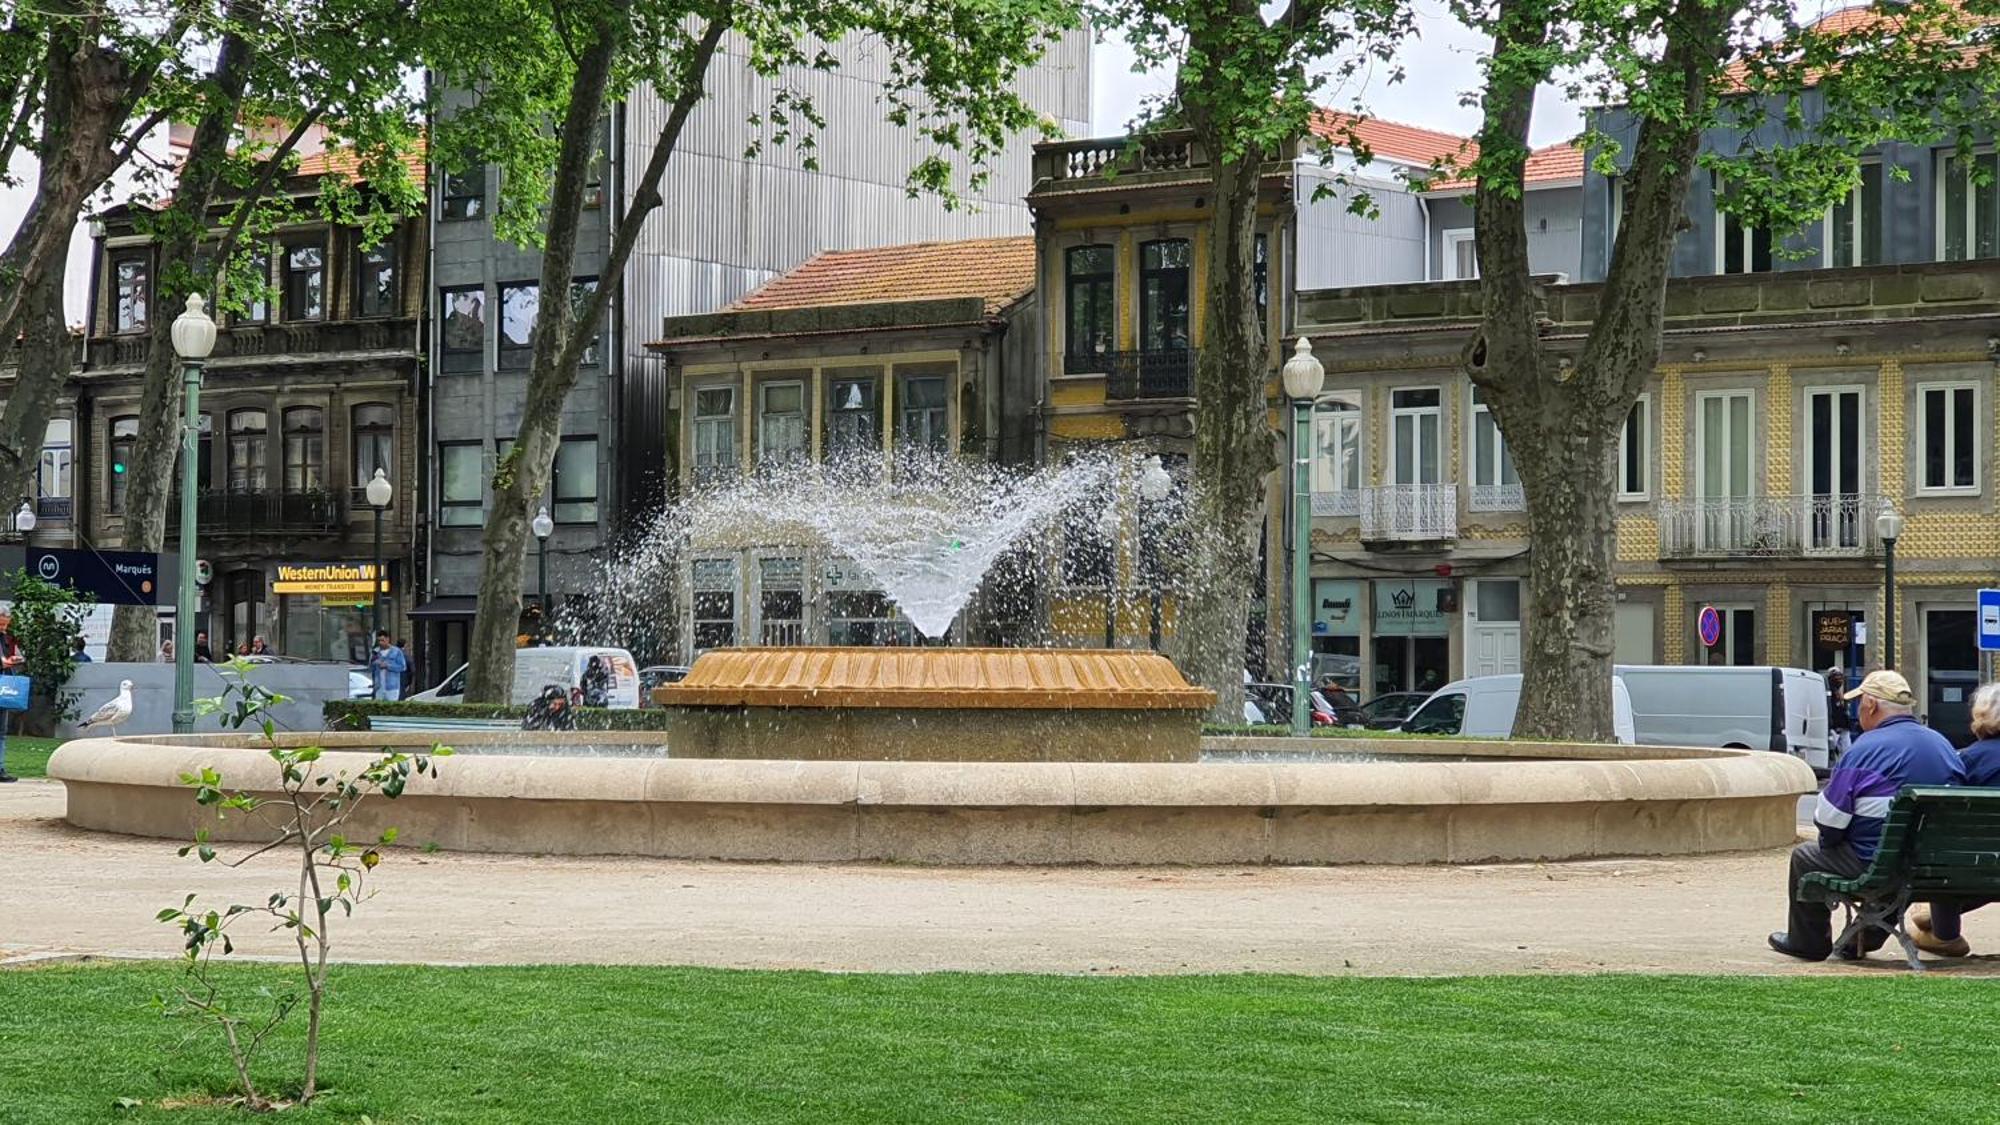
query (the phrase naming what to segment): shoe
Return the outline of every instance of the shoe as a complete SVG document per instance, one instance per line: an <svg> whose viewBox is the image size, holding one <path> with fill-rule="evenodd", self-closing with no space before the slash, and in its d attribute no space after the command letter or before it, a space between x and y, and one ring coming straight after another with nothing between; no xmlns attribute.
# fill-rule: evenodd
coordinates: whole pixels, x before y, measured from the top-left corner
<svg viewBox="0 0 2000 1125"><path fill-rule="evenodd" d="M1780 931L1771 933L1767 940L1770 947L1775 951L1790 957L1812 962L1824 961L1829 954L1809 952L1793 944L1788 933Z"/></svg>
<svg viewBox="0 0 2000 1125"><path fill-rule="evenodd" d="M11 783L16 782L19 778L0 770L0 783Z"/></svg>
<svg viewBox="0 0 2000 1125"><path fill-rule="evenodd" d="M1939 938L1926 927L1912 932L1913 942L1920 951L1947 958L1961 958L1969 956L1971 951L1968 941L1963 937L1947 940Z"/></svg>
<svg viewBox="0 0 2000 1125"><path fill-rule="evenodd" d="M1927 934L1932 931L1932 918L1930 908L1926 906L1919 906L1911 909L1906 919L1911 929Z"/></svg>

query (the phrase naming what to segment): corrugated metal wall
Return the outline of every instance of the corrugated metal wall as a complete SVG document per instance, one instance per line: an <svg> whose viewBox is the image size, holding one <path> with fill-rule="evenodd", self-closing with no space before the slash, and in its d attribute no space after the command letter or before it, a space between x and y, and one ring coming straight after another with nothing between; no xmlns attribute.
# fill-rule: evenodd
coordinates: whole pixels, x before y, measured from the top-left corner
<svg viewBox="0 0 2000 1125"><path fill-rule="evenodd" d="M1332 171L1303 163L1298 168L1298 270L1295 281L1300 290L1424 280L1424 222L1421 202L1415 195L1393 184L1371 183L1366 189L1381 213L1373 220L1347 210L1358 189L1334 184ZM1320 184L1327 184L1333 194L1314 202L1313 198Z"/></svg>

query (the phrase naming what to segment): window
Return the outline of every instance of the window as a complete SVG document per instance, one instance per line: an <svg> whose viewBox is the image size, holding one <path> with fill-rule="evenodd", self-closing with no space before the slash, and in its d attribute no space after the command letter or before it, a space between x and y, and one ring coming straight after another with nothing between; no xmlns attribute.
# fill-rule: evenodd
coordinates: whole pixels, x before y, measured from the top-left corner
<svg viewBox="0 0 2000 1125"><path fill-rule="evenodd" d="M1115 348L1115 250L1107 244L1071 248L1066 252L1065 347L1065 372L1070 373L1099 373L1108 370L1108 356Z"/></svg>
<svg viewBox="0 0 2000 1125"><path fill-rule="evenodd" d="M1446 695L1440 695L1427 701L1418 708L1405 723L1402 729L1417 733L1445 735L1455 735L1461 731L1467 698L1459 692Z"/></svg>
<svg viewBox="0 0 2000 1125"><path fill-rule="evenodd" d="M215 428L213 414L203 412L200 417L198 425L198 453L199 463L197 476L198 490L205 492L213 489L214 443ZM178 475L175 486L178 490Z"/></svg>
<svg viewBox="0 0 2000 1125"><path fill-rule="evenodd" d="M1772 252L1770 239L1767 233L1745 225L1742 218L1723 209L1727 194L1723 178L1718 174L1712 176L1717 238L1716 259L1716 273L1728 274L1771 271L1772 267Z"/></svg>
<svg viewBox="0 0 2000 1125"><path fill-rule="evenodd" d="M1524 505L1524 498L1516 469L1497 422L1489 406L1484 403L1481 390L1475 387L1472 391L1471 427L1472 483L1470 506L1475 510L1520 510Z"/></svg>
<svg viewBox="0 0 2000 1125"><path fill-rule="evenodd" d="M484 213L486 169L482 164L461 172L446 172L442 180L442 195L439 218L446 221L468 220L478 218Z"/></svg>
<svg viewBox="0 0 2000 1125"><path fill-rule="evenodd" d="M1628 201L1623 176L1613 176L1608 179L1609 189L1609 203L1607 249L1615 248L1618 233L1623 229Z"/></svg>
<svg viewBox="0 0 2000 1125"><path fill-rule="evenodd" d="M879 379L872 374L864 376L834 372L829 374L825 427L825 457L830 462L837 462L880 451L882 438L879 399Z"/></svg>
<svg viewBox="0 0 2000 1125"><path fill-rule="evenodd" d="M1260 313L1267 313L1269 306L1269 286L1268 237L1262 233L1255 235L1252 267L1254 300Z"/></svg>
<svg viewBox="0 0 2000 1125"><path fill-rule="evenodd" d="M906 375L900 379L896 406L898 411L898 449L904 452L925 451L935 454L945 454L949 449L947 377L940 375Z"/></svg>
<svg viewBox="0 0 2000 1125"><path fill-rule="evenodd" d="M737 449L737 422L735 416L736 387L724 385L696 388L693 417L694 467L696 479L707 480L734 474L740 465Z"/></svg>
<svg viewBox="0 0 2000 1125"><path fill-rule="evenodd" d="M1392 446L1392 485L1439 484L1441 460L1440 450L1441 392L1435 388L1397 390L1392 392L1391 432Z"/></svg>
<svg viewBox="0 0 2000 1125"><path fill-rule="evenodd" d="M1338 398L1323 399L1316 404L1314 415L1314 451L1312 467L1313 510L1316 515L1349 516L1358 515L1362 459L1363 416L1357 397L1353 400Z"/></svg>
<svg viewBox="0 0 2000 1125"><path fill-rule="evenodd" d="M108 479L108 510L114 514L122 514L139 430L139 419L135 416L113 418L110 423L110 473Z"/></svg>
<svg viewBox="0 0 2000 1125"><path fill-rule="evenodd" d="M315 407L293 407L285 410L282 415L284 451L284 490L289 493L313 492L322 489L325 457L325 431L323 410Z"/></svg>
<svg viewBox="0 0 2000 1125"><path fill-rule="evenodd" d="M539 308L539 286L533 282L520 282L502 286L499 291L501 317L498 347L498 369L503 370L525 370L530 366L532 337Z"/></svg>
<svg viewBox="0 0 2000 1125"><path fill-rule="evenodd" d="M712 649L733 646L736 642L737 567L735 558L722 559L695 559L691 563L692 596L692 648L696 654Z"/></svg>
<svg viewBox="0 0 2000 1125"><path fill-rule="evenodd" d="M149 324L150 290L150 256L147 250L117 254L111 261L115 287L113 316L115 331L119 333L143 332Z"/></svg>
<svg viewBox="0 0 2000 1125"><path fill-rule="evenodd" d="M557 523L596 523L598 518L598 443L595 436L565 438L559 443L554 464L552 487L553 492L552 515Z"/></svg>
<svg viewBox="0 0 2000 1125"><path fill-rule="evenodd" d="M73 424L71 420L59 418L48 423L37 469L37 508L39 514L60 518L70 515L73 462Z"/></svg>
<svg viewBox="0 0 2000 1125"><path fill-rule="evenodd" d="M1752 502L1755 451L1763 439L1753 430L1753 395L1747 390L1698 395L1697 466L1697 545L1706 550L1738 551L1758 547L1767 533Z"/></svg>
<svg viewBox="0 0 2000 1125"><path fill-rule="evenodd" d="M1993 151L1965 157L1952 153L1941 154L1942 170L1938 178L1939 213L1938 258L1948 262L2000 256L2000 166Z"/></svg>
<svg viewBox="0 0 2000 1125"><path fill-rule="evenodd" d="M1190 345L1189 295L1190 244L1185 238L1147 242L1141 245L1140 307L1140 346L1143 351L1186 351Z"/></svg>
<svg viewBox="0 0 2000 1125"><path fill-rule="evenodd" d="M808 449L806 385L801 381L763 383L758 387L759 405L757 424L758 460L761 467L783 466L801 463L807 459Z"/></svg>
<svg viewBox="0 0 2000 1125"><path fill-rule="evenodd" d="M1882 260L1881 234L1882 218L1882 166L1878 163L1866 163L1860 166L1860 180L1850 190L1847 196L1833 206L1828 215L1824 251L1826 265L1833 267L1861 266L1879 264Z"/></svg>
<svg viewBox="0 0 2000 1125"><path fill-rule="evenodd" d="M901 615L894 604L875 585L866 572L842 560L827 560L823 581L827 644L843 646L892 646L913 644L915 639L914 629Z"/></svg>
<svg viewBox="0 0 2000 1125"><path fill-rule="evenodd" d="M267 416L265 410L234 410L227 415L228 455L226 486L230 492L259 492L267 489Z"/></svg>
<svg viewBox="0 0 2000 1125"><path fill-rule="evenodd" d="M388 404L364 404L352 408L351 420L353 487L364 488L380 468L393 481L396 476L393 439L394 425L394 409Z"/></svg>
<svg viewBox="0 0 2000 1125"><path fill-rule="evenodd" d="M324 251L320 242L292 244L285 249L282 306L284 319L292 321L321 319L323 311Z"/></svg>
<svg viewBox="0 0 2000 1125"><path fill-rule="evenodd" d="M1863 390L1859 387L1813 388L1806 393L1806 469L1809 498L1808 548L1818 551L1836 550L1859 551L1864 541L1865 521L1873 521L1874 505L1865 503L1861 495L1864 475Z"/></svg>
<svg viewBox="0 0 2000 1125"><path fill-rule="evenodd" d="M1470 280L1479 277L1478 270L1475 231L1470 228L1449 229L1443 232L1443 261L1442 280Z"/></svg>
<svg viewBox="0 0 2000 1125"><path fill-rule="evenodd" d="M1978 488L1976 472L1977 445L1976 426L1976 387L1971 384L1954 385L1927 385L1922 388L1922 445L1923 465L1922 488L1927 491L1977 492Z"/></svg>
<svg viewBox="0 0 2000 1125"><path fill-rule="evenodd" d="M438 522L440 526L480 526L483 521L483 481L481 444L477 442L439 443L439 502Z"/></svg>
<svg viewBox="0 0 2000 1125"><path fill-rule="evenodd" d="M442 373L478 373L483 367L485 334L484 287L443 290L441 294L440 365Z"/></svg>
<svg viewBox="0 0 2000 1125"><path fill-rule="evenodd" d="M269 320L269 297L271 281L271 258L269 245L260 243L245 255L247 261L231 273L231 282L238 291L233 296L243 307L243 311L232 316L235 323L263 323Z"/></svg>
<svg viewBox="0 0 2000 1125"><path fill-rule="evenodd" d="M356 310L359 317L384 317L396 315L400 307L397 277L397 250L392 240L358 251Z"/></svg>
<svg viewBox="0 0 2000 1125"><path fill-rule="evenodd" d="M570 291L572 324L580 320L583 306L596 291L599 280L592 278L579 278L572 281ZM586 346L579 361L580 366L596 366L599 362L599 337L602 333L594 333Z"/></svg>
<svg viewBox="0 0 2000 1125"><path fill-rule="evenodd" d="M1650 440L1649 416L1650 412L1650 397L1642 394L1634 403L1623 426L1619 448L1618 491L1620 500L1644 500L1649 494Z"/></svg>
<svg viewBox="0 0 2000 1125"><path fill-rule="evenodd" d="M801 645L805 643L803 561L796 558L768 558L759 560L758 578L759 642L765 645Z"/></svg>

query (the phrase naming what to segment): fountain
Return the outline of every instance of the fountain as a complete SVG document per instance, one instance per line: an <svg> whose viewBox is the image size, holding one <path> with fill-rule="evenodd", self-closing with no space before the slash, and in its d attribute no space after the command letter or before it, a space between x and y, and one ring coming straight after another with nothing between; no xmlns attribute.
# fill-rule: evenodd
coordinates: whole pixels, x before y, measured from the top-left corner
<svg viewBox="0 0 2000 1125"><path fill-rule="evenodd" d="M658 701L674 711L668 734L469 734L447 736L458 753L436 778L415 779L401 800L370 805L353 824L365 833L396 824L403 840L459 850L824 862L993 863L1428 863L1704 852L1779 846L1794 838L1796 797L1814 786L1801 761L1774 753L1447 740L1343 739L1331 754L1326 740L1202 738L1198 722L1214 697L1186 683L1168 659L1147 651L961 648L816 648L784 645L711 650ZM1055 530L1115 540L1120 528L1107 486L1136 479L1158 519L1176 516L1159 466L1095 457L1025 475L947 462L826 471L708 489L664 515L638 546L607 565L592 614L564 623L580 640L675 626L658 618L662 587L677 586L691 551L811 541L865 573L928 642L946 638L996 559ZM202 827L216 840L256 838L256 826L201 810L177 778L210 766L235 785L270 776L260 738L205 735L92 739L63 746L48 769L68 786L68 821L81 828L181 838ZM418 735L357 733L281 735L282 742L325 745L324 767L356 769L379 746L428 746Z"/></svg>

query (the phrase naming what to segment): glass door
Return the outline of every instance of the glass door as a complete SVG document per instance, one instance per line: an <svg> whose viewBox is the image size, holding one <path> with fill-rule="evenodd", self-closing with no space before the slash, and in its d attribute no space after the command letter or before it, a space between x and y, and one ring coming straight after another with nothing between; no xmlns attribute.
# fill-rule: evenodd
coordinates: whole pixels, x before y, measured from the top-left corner
<svg viewBox="0 0 2000 1125"><path fill-rule="evenodd" d="M1756 539L1752 494L1753 414L1751 392L1743 391L1700 395L1699 408L1697 483L1700 547L1710 550L1733 551L1751 547Z"/></svg>
<svg viewBox="0 0 2000 1125"><path fill-rule="evenodd" d="M1863 545L1863 518L1872 520L1875 513L1862 511L1863 450L1862 394L1861 388L1834 388L1807 392L1807 460L1808 490L1805 533L1808 552L1858 552Z"/></svg>

